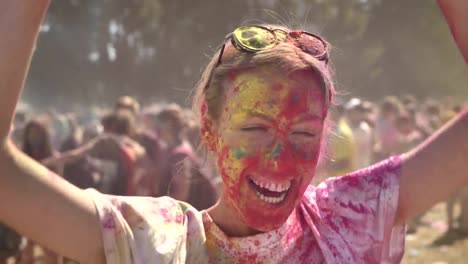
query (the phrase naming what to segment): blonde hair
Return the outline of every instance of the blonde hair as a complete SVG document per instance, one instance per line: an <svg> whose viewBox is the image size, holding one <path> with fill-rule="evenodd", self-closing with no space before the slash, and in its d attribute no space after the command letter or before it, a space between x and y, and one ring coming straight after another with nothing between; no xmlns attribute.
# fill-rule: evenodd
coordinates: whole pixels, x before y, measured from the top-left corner
<svg viewBox="0 0 468 264"><path fill-rule="evenodd" d="M297 71L308 70L315 75L320 84L324 97L325 107L324 112L326 114L335 94L333 78L333 72L330 65L306 53L298 47L291 43L286 42L280 43L273 48L254 53L241 52L234 48L227 40L226 45L219 66L218 62L221 50L219 48L208 64L195 88L195 93L193 101L193 110L200 121L205 122L204 118L208 117L212 120L218 120L222 109L224 90L223 81L232 76L237 72L248 70L263 66L269 66L273 65L278 69L288 74ZM290 30L281 26L269 25L265 25L270 28L277 29Z"/></svg>

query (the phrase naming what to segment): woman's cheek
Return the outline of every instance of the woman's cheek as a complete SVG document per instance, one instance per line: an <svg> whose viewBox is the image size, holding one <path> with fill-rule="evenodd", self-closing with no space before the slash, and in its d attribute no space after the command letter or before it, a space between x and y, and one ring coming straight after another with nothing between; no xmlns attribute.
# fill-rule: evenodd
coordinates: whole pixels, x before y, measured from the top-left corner
<svg viewBox="0 0 468 264"><path fill-rule="evenodd" d="M235 148L227 146L223 146L218 154L218 167L220 168L220 172L225 185L229 188L237 185L240 180L240 176L245 166L243 162L242 156L244 155L242 150Z"/></svg>
<svg viewBox="0 0 468 264"><path fill-rule="evenodd" d="M314 176L319 159L320 155L320 144L312 144L310 145L304 145L296 149L296 156L297 168L298 172L306 178L306 182L311 181Z"/></svg>
<svg viewBox="0 0 468 264"><path fill-rule="evenodd" d="M320 153L321 145L320 147L320 143L317 139L317 141L309 142L294 142L291 144L297 160L298 160L298 163L310 164L316 162L318 159Z"/></svg>

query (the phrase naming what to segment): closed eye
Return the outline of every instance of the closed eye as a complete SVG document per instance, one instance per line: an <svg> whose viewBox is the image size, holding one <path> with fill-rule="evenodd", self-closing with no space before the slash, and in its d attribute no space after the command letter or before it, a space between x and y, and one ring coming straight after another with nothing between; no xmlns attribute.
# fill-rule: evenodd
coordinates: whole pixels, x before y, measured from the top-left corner
<svg viewBox="0 0 468 264"><path fill-rule="evenodd" d="M249 126L247 127L243 127L242 126L241 131L248 132L267 132L268 130L268 128L263 126Z"/></svg>
<svg viewBox="0 0 468 264"><path fill-rule="evenodd" d="M302 136L309 137L311 138L316 136L316 134L308 131L293 131L292 134L298 136Z"/></svg>

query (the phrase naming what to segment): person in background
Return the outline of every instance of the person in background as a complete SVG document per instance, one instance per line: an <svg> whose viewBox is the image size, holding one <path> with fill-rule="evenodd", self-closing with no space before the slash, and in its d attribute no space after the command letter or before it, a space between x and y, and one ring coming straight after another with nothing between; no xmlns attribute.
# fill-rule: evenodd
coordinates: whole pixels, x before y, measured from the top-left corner
<svg viewBox="0 0 468 264"><path fill-rule="evenodd" d="M373 130L370 125L366 121L366 109L363 104L361 100L357 98L352 98L346 105L346 120L349 125L353 134L355 145L355 166L354 170L364 168L371 165L373 157L374 138L374 134Z"/></svg>
<svg viewBox="0 0 468 264"><path fill-rule="evenodd" d="M192 109L186 108L188 109L184 109L184 113L186 121L186 132L187 138L190 144L195 148L197 160L196 162L200 168L199 169L204 172L203 174L210 179L211 184L216 188L217 193L220 193L222 188L222 180L216 168L213 164L213 160L209 160L210 158L201 146L202 146L201 137L201 128Z"/></svg>
<svg viewBox="0 0 468 264"><path fill-rule="evenodd" d="M331 135L328 139L327 152L329 156L329 159L325 166L325 172L324 174L325 178L343 175L352 171L353 171L356 166L356 146L354 137L351 129L345 119L345 107L341 104L336 104L331 110L331 119L334 124L331 128ZM325 180L323 178L317 181Z"/></svg>
<svg viewBox="0 0 468 264"><path fill-rule="evenodd" d="M130 111L133 115L137 116L139 114L140 110L140 104L138 100L133 97L129 96L120 96L116 101L114 105L114 111L125 110L126 110Z"/></svg>
<svg viewBox="0 0 468 264"><path fill-rule="evenodd" d="M412 94L406 94L402 96L401 101L402 105L405 109L409 106L413 106L418 105L418 101L416 97Z"/></svg>
<svg viewBox="0 0 468 264"><path fill-rule="evenodd" d="M58 111L59 110L52 109L47 112L47 117L49 121L49 125L51 134L51 139L53 148L59 150L62 145L68 136L70 132L70 129L68 119L66 115Z"/></svg>
<svg viewBox="0 0 468 264"><path fill-rule="evenodd" d="M136 195L137 189L137 183L135 177L136 170L139 163L144 158L146 154L145 150L138 142L133 139L136 129L136 119L134 113L125 109L121 109L105 115L102 119L102 124L105 134L101 139L97 141L92 149L91 156L97 159L101 165L108 169L104 171L102 186L106 193L117 195Z"/></svg>
<svg viewBox="0 0 468 264"><path fill-rule="evenodd" d="M104 133L90 140L85 144L78 148L67 151L56 157L44 161L45 164L59 166L69 165L84 158L89 162L90 170L92 173L96 173L99 180L99 190L104 193L115 195L126 195L135 194L136 189L134 176L139 162L146 154L144 148L131 138L134 130L134 115L127 110L121 110L109 113L102 118L102 122ZM84 177L91 177L94 175L88 175Z"/></svg>
<svg viewBox="0 0 468 264"><path fill-rule="evenodd" d="M417 130L416 121L410 113L404 111L400 113L395 122L396 127L399 134L395 151L398 153L404 153L414 148L424 141L422 134ZM423 214L420 214L412 220L408 222L407 233L412 233L416 232L417 228L421 223L421 221Z"/></svg>
<svg viewBox="0 0 468 264"><path fill-rule="evenodd" d="M51 138L51 134L49 126L49 118L45 116L39 116L27 122L24 127L22 146L23 152L31 158L40 163L49 158L56 157L58 153L53 147ZM39 245L28 239L27 244L22 253L20 259L20 263L25 264L33 263L35 258L33 249ZM59 257L54 253L41 245L43 253L44 264L59 264ZM62 173L60 166L48 166L49 169L61 176Z"/></svg>
<svg viewBox="0 0 468 264"><path fill-rule="evenodd" d="M18 260L24 245L22 236L10 228L0 223L0 264L9 264L8 259L13 258Z"/></svg>
<svg viewBox="0 0 468 264"><path fill-rule="evenodd" d="M429 125L432 132L434 132L438 129L444 124L444 120L442 119L443 109L442 111L442 106L439 101L432 99L430 99L425 103L424 108L425 113L427 116L429 121Z"/></svg>
<svg viewBox="0 0 468 264"><path fill-rule="evenodd" d="M82 156L78 157L74 160L71 160L63 163L63 178L78 187L85 189L89 188L100 189L100 187L102 176L92 157L88 154L83 154ZM85 134L84 129L80 127L74 115L69 114L67 117L70 129L70 133L62 145L60 151L64 155L69 151L73 151L80 148L89 141L89 139L85 140L84 135ZM94 135L93 138L97 137L99 135Z"/></svg>
<svg viewBox="0 0 468 264"><path fill-rule="evenodd" d="M184 112L182 108L175 104L169 104L161 109L155 117L156 119L154 123L160 137L167 145L165 152L166 159L161 160L159 169L160 173L159 177L154 184L157 188L156 192L153 196L157 197L167 195L179 200L188 202L196 208L201 210L206 209L213 205L216 201L218 197L216 187L213 176L208 174L209 170L204 170L202 165L187 137L188 123Z"/></svg>
<svg viewBox="0 0 468 264"><path fill-rule="evenodd" d="M135 128L130 137L143 147L145 151L145 155L143 155L139 161L135 171L133 191L135 195L150 196L152 195L152 179L157 178L158 170L158 163L163 159L164 151L166 147L166 143L162 140L158 134L154 124L152 123L153 117L157 112L159 108L159 105L152 105L141 110L140 109L140 103L135 98L127 96L125 96L118 98L113 111L126 110L133 115L135 122Z"/></svg>
<svg viewBox="0 0 468 264"><path fill-rule="evenodd" d="M394 96L386 96L383 100L380 106L379 115L375 126L376 140L377 141L374 148L375 155L374 160L375 161L381 160L386 158L397 153L395 147L397 143L398 137L398 132L395 125L395 121L401 111L402 107L400 101Z"/></svg>
<svg viewBox="0 0 468 264"><path fill-rule="evenodd" d="M27 121L27 113L24 111L18 110L15 114L13 124L13 130L11 134L12 139L14 143L18 146L20 146L23 139L24 127Z"/></svg>
<svg viewBox="0 0 468 264"><path fill-rule="evenodd" d="M369 125L372 130L375 130L376 121L377 119L377 112L375 104L369 101L363 101L362 103L362 107L364 110L364 122L365 122ZM375 143L375 131L374 132L373 134L374 138L374 145Z"/></svg>
<svg viewBox="0 0 468 264"><path fill-rule="evenodd" d="M419 132L416 125L416 121L411 113L405 112L401 112L397 119L396 118L395 123L398 133L398 137L396 149L395 151L398 153L404 153L412 149L422 142L424 139L423 135Z"/></svg>

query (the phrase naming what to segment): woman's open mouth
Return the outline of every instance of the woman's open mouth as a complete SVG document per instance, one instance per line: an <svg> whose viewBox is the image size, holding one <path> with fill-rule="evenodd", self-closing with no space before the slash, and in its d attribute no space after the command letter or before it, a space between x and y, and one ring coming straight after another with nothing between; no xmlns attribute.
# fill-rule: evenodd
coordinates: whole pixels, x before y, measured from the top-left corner
<svg viewBox="0 0 468 264"><path fill-rule="evenodd" d="M291 186L292 180L289 180L281 182L276 182L257 178L249 177L249 181L255 192L258 197L263 201L270 204L278 204L284 201Z"/></svg>

